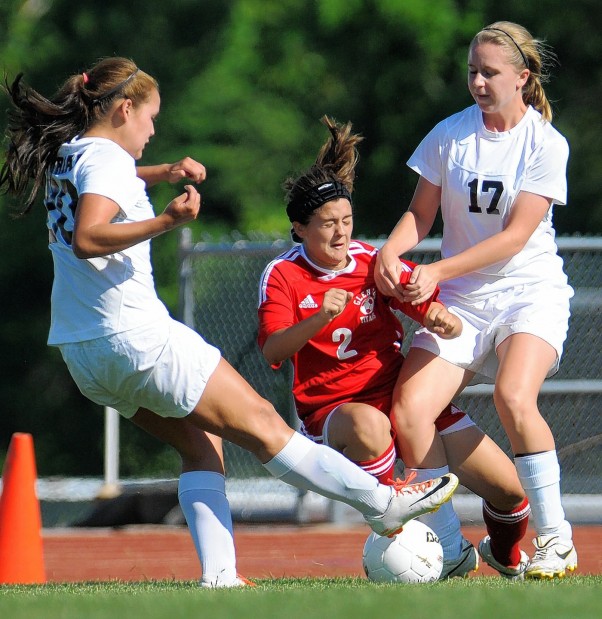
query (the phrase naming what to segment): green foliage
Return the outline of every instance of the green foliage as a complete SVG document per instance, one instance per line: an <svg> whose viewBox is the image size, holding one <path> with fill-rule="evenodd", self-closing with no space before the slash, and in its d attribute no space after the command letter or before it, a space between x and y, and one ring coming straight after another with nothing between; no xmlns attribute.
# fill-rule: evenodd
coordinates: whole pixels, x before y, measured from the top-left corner
<svg viewBox="0 0 602 619"><path fill-rule="evenodd" d="M287 234L289 227L284 211L281 181L309 166L327 135L318 120L325 112L341 121L351 120L364 137L355 195L357 232L372 237L387 234L409 202L417 179L404 163L420 140L438 120L472 103L465 85L466 48L477 28L499 19L517 20L551 45L560 59L547 90L556 110L555 124L568 137L572 150L569 171L569 207L555 212L558 233L602 233L602 210L596 173L602 164L600 141L602 86L600 58L602 51L597 0L575 0L569 7L560 0L543 0L538 3L508 0L502 6L495 0L184 0L168 3L161 0L79 0L4 0L0 5L0 69L10 79L23 70L26 81L45 94L52 94L68 74L83 71L102 56L127 55L160 81L163 106L156 133L141 162L174 161L187 154L204 162L208 171L201 217L192 226L195 237L232 230ZM0 292L4 311L0 331L3 413L0 417L0 461L13 431L30 431L35 435L40 474L98 474L102 467L102 414L75 389L56 350L45 348L52 263L47 251L41 207L25 220L10 221L10 201L0 195ZM155 241L154 259L158 289L174 315L178 311L177 241L175 234ZM160 211L182 188L153 187L152 199ZM134 474L142 452L157 455L162 448L152 443L138 447L127 469ZM0 93L0 107L6 109L6 97Z"/></svg>

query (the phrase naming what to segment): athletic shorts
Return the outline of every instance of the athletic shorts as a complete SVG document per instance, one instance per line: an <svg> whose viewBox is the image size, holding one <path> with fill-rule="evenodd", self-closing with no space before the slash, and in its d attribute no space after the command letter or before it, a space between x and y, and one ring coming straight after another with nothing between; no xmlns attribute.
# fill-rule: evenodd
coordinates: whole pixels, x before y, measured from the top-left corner
<svg viewBox="0 0 602 619"><path fill-rule="evenodd" d="M332 415L341 406L349 401L334 405L330 405L317 410L303 419L301 423L300 432L315 442L328 445L328 425ZM476 425L469 415L451 403L442 412L435 422L436 428L441 436L462 430L469 427ZM389 417L391 407L392 395L388 394L360 400L356 399L351 401L369 405L379 410ZM392 438L395 439L395 431L391 430Z"/></svg>
<svg viewBox="0 0 602 619"><path fill-rule="evenodd" d="M425 349L453 364L475 373L472 384L494 382L498 368L497 347L509 336L519 333L526 333L534 335L549 343L556 351L556 360L549 369L547 377L557 373L567 333L570 314L570 299L574 292L569 285L538 284L529 286L523 285L471 303L464 297L441 294L439 300L463 321L463 332L458 338L444 340L422 328L416 332L411 346Z"/></svg>
<svg viewBox="0 0 602 619"><path fill-rule="evenodd" d="M76 343L61 344L59 348L70 373L83 395L99 405L113 407L124 417L131 418L141 406L163 417L181 418L188 415L197 404L211 375L216 368L221 357L220 351L209 344L196 332L178 321L169 319L164 321L110 336Z"/></svg>

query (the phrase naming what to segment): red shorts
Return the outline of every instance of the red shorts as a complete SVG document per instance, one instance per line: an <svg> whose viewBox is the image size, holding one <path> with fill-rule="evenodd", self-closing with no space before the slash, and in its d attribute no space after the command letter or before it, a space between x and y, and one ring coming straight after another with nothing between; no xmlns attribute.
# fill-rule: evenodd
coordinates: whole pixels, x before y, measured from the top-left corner
<svg viewBox="0 0 602 619"><path fill-rule="evenodd" d="M341 401L336 404L330 404L313 412L302 420L300 432L317 443L324 443L323 434L324 426L330 414L340 406L350 402L360 403L372 406L389 416L391 408L392 394L376 394L360 400L356 398ZM451 402L441 413L434 423L440 435L449 434L475 425L470 416ZM392 434L394 439L394 430Z"/></svg>

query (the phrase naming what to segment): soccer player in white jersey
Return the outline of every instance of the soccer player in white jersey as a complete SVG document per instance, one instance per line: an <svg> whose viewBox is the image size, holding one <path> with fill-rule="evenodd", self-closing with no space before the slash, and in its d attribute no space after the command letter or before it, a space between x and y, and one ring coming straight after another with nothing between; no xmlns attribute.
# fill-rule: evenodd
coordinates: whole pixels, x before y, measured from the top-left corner
<svg viewBox="0 0 602 619"><path fill-rule="evenodd" d="M326 117L322 120L331 133L310 170L285 182L288 216L293 225L292 236L300 244L276 258L264 270L259 289L259 344L267 360L277 369L285 359L291 359L294 371L293 392L302 432L314 440L337 449L384 483L395 484L394 464L401 454L396 446L396 432L389 415L395 386L404 360L401 351L403 327L392 309L400 310L444 339L458 337L460 320L437 301L438 290L417 306L379 293L373 276L377 250L366 243L352 240L353 218L351 195L360 136L351 133L351 124L341 125ZM518 546L527 529L529 506L510 458L460 410L448 404L436 421L452 471L460 477L461 482L483 498L484 519L499 561L498 570L506 578L521 579L528 559ZM437 533L444 551L443 578L467 575L478 567L478 556L473 546L462 535L459 520L449 502L434 514L421 517ZM400 283L408 282L415 264L401 260ZM429 478L420 468L406 468L406 479L417 481ZM437 474L444 474L448 469L442 467Z"/></svg>
<svg viewBox="0 0 602 619"><path fill-rule="evenodd" d="M494 403L510 442L518 474L531 505L535 552L525 576L532 578L560 578L577 567L577 556L561 502L560 469L551 430L537 407L537 397L544 379L557 371L567 333L572 293L554 239L552 207L566 203L566 168L569 150L566 140L551 124L552 112L541 83L550 54L524 27L510 22L497 22L481 30L470 43L468 55L468 88L476 104L440 122L422 141L407 164L420 175L414 197L379 254L375 281L381 291L418 304L426 299L439 283L441 301L462 319L464 327L460 338L444 341L435 334L422 331L416 336L403 368L395 415L404 453L412 465L434 470L446 460L433 423L442 405L471 382L494 382ZM407 288L398 289L399 256L416 245L430 230L440 205L444 226L440 261L417 267ZM496 565L488 538L479 545L486 562Z"/></svg>
<svg viewBox="0 0 602 619"><path fill-rule="evenodd" d="M85 73L70 76L51 100L23 85L20 75L7 90L12 106L9 116L7 157L0 173L0 188L22 197L34 181L21 211L29 211L42 185L46 188L45 202L55 276L51 302L50 344L58 347L77 385L84 394L98 404L111 406L143 429L176 448L183 460L178 496L202 565L202 586L242 586L246 582L237 576L230 511L225 492L221 436L253 453L273 475L291 484L347 503L358 509L377 534L392 534L411 518L436 509L450 498L459 480L453 475L445 475L424 484L409 484L400 490L386 486L333 450L316 444L292 430L269 404L197 333L171 318L155 291L150 258L150 239L195 219L200 209L200 194L191 184L156 216L145 187L160 181L201 183L207 175L204 166L189 158L173 164L136 168L136 163L154 132L154 121L161 107L157 82L128 59L115 57L102 60Z"/></svg>

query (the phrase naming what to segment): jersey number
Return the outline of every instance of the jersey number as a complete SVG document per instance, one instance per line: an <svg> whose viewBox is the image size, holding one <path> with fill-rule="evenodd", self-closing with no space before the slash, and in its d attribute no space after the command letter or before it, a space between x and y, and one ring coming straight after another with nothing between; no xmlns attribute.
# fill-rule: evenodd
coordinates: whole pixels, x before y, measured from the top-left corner
<svg viewBox="0 0 602 619"><path fill-rule="evenodd" d="M481 193L484 194L493 191L490 203L486 210L487 214L499 214L499 211L497 207L503 191L503 183L500 181L483 181L481 187ZM482 209L478 204L478 179L476 178L467 184L470 190L470 201L469 212L476 213L482 213Z"/></svg>
<svg viewBox="0 0 602 619"><path fill-rule="evenodd" d="M352 330L345 328L338 328L332 332L332 339L334 343L341 342L337 349L337 359L342 360L347 359L357 355L357 351L353 349L348 349L352 336Z"/></svg>

